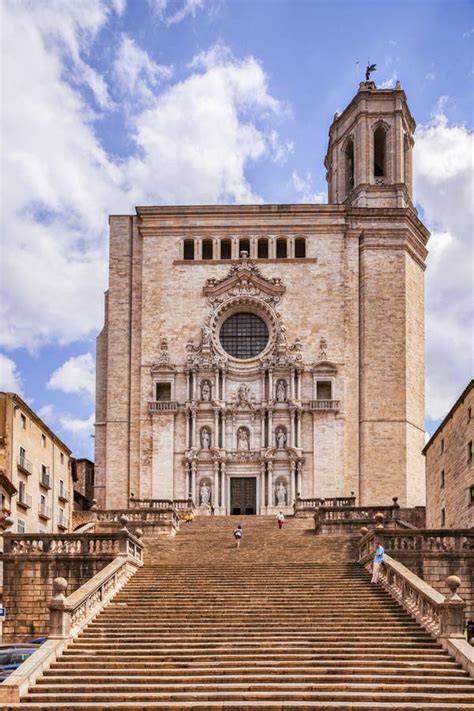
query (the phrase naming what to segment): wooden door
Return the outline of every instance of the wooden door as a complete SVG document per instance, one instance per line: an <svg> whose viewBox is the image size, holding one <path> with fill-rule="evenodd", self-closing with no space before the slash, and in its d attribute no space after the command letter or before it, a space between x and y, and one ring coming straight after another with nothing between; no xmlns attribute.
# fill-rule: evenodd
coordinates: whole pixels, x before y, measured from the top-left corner
<svg viewBox="0 0 474 711"><path fill-rule="evenodd" d="M230 481L231 482L230 493L230 509L232 515L256 515L256 477L244 477L240 478L232 477Z"/></svg>

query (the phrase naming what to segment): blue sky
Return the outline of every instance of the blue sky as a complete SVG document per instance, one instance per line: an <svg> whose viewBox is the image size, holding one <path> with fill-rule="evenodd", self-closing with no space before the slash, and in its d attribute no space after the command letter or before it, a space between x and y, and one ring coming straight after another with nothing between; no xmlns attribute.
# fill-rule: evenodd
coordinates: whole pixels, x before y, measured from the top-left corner
<svg viewBox="0 0 474 711"><path fill-rule="evenodd" d="M19 391L79 456L92 456L92 437L95 334L100 330L107 276L107 214L131 212L136 204L255 202L324 202L326 189L323 164L329 126L335 111L343 109L356 91L368 59L377 63L376 85L391 86L399 79L418 124L415 153L415 197L420 213L433 233L427 272L427 430L432 432L472 375L473 234L472 163L474 3L457 0L365 1L293 0L6 0L2 5L2 263L0 277L0 387Z"/></svg>

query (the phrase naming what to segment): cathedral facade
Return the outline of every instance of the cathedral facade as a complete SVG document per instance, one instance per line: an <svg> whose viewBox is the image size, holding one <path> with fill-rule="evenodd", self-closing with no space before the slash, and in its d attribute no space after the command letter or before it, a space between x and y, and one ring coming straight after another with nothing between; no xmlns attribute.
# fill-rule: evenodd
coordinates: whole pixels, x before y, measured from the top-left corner
<svg viewBox="0 0 474 711"><path fill-rule="evenodd" d="M138 207L135 215L110 217L110 261L105 324L97 340L96 460L95 495L100 507L128 507L130 499L193 499L197 506L212 504L217 514L253 514L289 511L294 498L345 496L355 492L359 504L385 504L397 495L401 505L424 504L424 273L428 235L412 204L412 150L415 125L402 88L378 90L372 82L363 82L352 102L331 124L326 161L329 203L325 205Z"/></svg>

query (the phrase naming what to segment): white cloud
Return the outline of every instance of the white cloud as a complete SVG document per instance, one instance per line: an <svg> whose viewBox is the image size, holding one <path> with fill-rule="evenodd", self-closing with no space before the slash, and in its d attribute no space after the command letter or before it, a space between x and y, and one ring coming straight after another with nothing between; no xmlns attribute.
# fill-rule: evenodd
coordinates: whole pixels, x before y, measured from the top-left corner
<svg viewBox="0 0 474 711"><path fill-rule="evenodd" d="M86 439L93 434L95 417L93 412L87 419L74 418L70 416L64 416L60 418L60 423L62 428L73 435L78 439Z"/></svg>
<svg viewBox="0 0 474 711"><path fill-rule="evenodd" d="M0 354L0 391L13 392L22 395L23 389L23 383L21 375L16 364L12 359L1 353Z"/></svg>
<svg viewBox="0 0 474 711"><path fill-rule="evenodd" d="M427 416L434 421L445 416L472 376L473 366L474 253L473 248L474 221L473 134L464 126L450 124L443 110L447 100L442 99L431 123L417 128L414 160L416 201L422 205L426 223L433 232L428 246L430 251L426 275L427 395Z"/></svg>
<svg viewBox="0 0 474 711"><path fill-rule="evenodd" d="M319 192L314 190L312 174L308 171L304 176L300 176L296 170L292 174L292 184L293 188L298 195L298 201L302 203L312 203L323 204L327 203L327 192Z"/></svg>
<svg viewBox="0 0 474 711"><path fill-rule="evenodd" d="M82 355L69 358L65 363L53 372L47 384L47 388L58 390L70 394L87 394L93 397L95 393L95 366L94 359L91 353L87 353Z"/></svg>
<svg viewBox="0 0 474 711"><path fill-rule="evenodd" d="M172 25L180 22L189 16L195 17L197 10L202 9L205 3L205 0L182 0L181 5L172 12L168 12L180 4L175 0L149 0L151 6L155 13L168 27Z"/></svg>
<svg viewBox="0 0 474 711"><path fill-rule="evenodd" d="M131 97L139 96L145 99L150 99L153 95L152 90L162 80L170 78L173 72L172 67L156 64L150 57L147 52L139 47L134 40L126 35L122 35L121 41L113 67L113 72L121 89Z"/></svg>
<svg viewBox="0 0 474 711"><path fill-rule="evenodd" d="M53 404L46 404L38 409L37 413L39 417L47 421L52 421L55 416L55 410Z"/></svg>
<svg viewBox="0 0 474 711"><path fill-rule="evenodd" d="M381 89L389 89L394 87L397 80L397 75L396 73L392 73L392 75L387 79L382 82L380 86Z"/></svg>

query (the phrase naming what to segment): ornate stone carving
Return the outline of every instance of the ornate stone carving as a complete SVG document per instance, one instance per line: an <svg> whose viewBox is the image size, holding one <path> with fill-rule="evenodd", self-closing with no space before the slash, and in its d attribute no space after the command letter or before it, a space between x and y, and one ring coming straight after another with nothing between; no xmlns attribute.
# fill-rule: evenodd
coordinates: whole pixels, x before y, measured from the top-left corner
<svg viewBox="0 0 474 711"><path fill-rule="evenodd" d="M209 380L203 380L201 383L201 400L205 402L209 402L211 399L212 392L212 388L211 384Z"/></svg>
<svg viewBox="0 0 474 711"><path fill-rule="evenodd" d="M287 488L281 481L276 488L275 492L277 505L280 506L287 506Z"/></svg>
<svg viewBox="0 0 474 711"><path fill-rule="evenodd" d="M237 450L244 451L250 451L250 437L249 432L247 427L241 426L237 431Z"/></svg>
<svg viewBox="0 0 474 711"><path fill-rule="evenodd" d="M211 433L208 427L203 427L200 432L201 448L206 450L210 449L211 443Z"/></svg>
<svg viewBox="0 0 474 711"><path fill-rule="evenodd" d="M281 426L277 428L275 435L277 449L283 449L286 447L287 437L285 430L282 426Z"/></svg>
<svg viewBox="0 0 474 711"><path fill-rule="evenodd" d="M211 496L211 489L208 483L204 481L201 485L200 490L200 503L204 506L209 504Z"/></svg>
<svg viewBox="0 0 474 711"><path fill-rule="evenodd" d="M153 365L151 370L152 374L156 372L163 371L167 371L171 372L176 370L175 366L171 362L168 349L168 343L166 338L162 338L160 341L160 349L157 361Z"/></svg>
<svg viewBox="0 0 474 711"><path fill-rule="evenodd" d="M286 380L282 379L277 380L276 391L276 398L277 402L285 402L287 398L287 384Z"/></svg>

